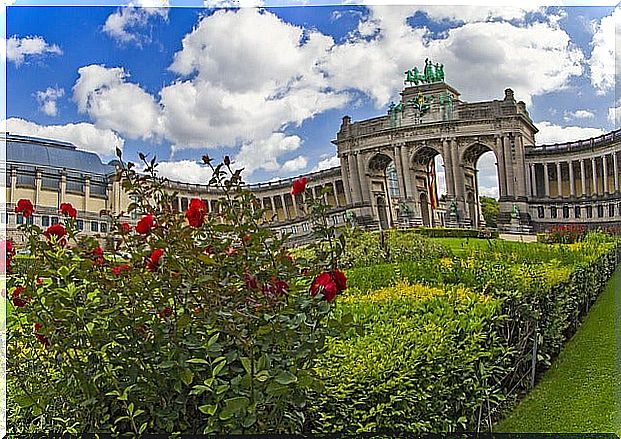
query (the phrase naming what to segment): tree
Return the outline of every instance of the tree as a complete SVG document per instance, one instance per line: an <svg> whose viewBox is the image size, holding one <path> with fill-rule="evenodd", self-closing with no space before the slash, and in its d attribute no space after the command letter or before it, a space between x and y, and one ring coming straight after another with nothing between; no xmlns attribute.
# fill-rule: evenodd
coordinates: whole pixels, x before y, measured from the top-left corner
<svg viewBox="0 0 621 439"><path fill-rule="evenodd" d="M500 209L499 202L495 199L490 197L482 196L480 200L482 212L488 227L497 228L497 221L499 214Z"/></svg>

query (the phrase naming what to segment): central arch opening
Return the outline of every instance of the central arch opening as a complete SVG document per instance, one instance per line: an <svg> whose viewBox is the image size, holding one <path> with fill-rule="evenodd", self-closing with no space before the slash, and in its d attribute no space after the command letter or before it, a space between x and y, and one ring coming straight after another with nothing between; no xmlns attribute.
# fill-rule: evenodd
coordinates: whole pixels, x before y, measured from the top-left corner
<svg viewBox="0 0 621 439"><path fill-rule="evenodd" d="M417 199L414 201L418 204L423 227L446 226L447 194L444 160L440 152L433 148L425 146L417 150L413 155L411 165L413 172L417 194Z"/></svg>
<svg viewBox="0 0 621 439"><path fill-rule="evenodd" d="M371 195L373 208L376 212L380 228L384 230L396 225L397 211L401 196L401 192L399 186L399 178L397 174L395 163L391 157L382 153L378 153L373 156L369 162L369 171Z"/></svg>
<svg viewBox="0 0 621 439"><path fill-rule="evenodd" d="M468 147L463 155L466 217L472 228L486 227L496 229L499 212L499 201L500 193L498 163L495 153L489 146L478 143Z"/></svg>

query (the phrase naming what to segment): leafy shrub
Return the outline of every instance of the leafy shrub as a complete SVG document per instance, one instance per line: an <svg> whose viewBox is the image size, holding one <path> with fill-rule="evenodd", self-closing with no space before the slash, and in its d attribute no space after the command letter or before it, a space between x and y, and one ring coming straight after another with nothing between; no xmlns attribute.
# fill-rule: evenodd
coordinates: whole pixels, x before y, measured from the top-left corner
<svg viewBox="0 0 621 439"><path fill-rule="evenodd" d="M143 216L134 229L113 216L114 231L104 251L96 241L79 235L74 211L68 209L62 223L43 231L34 225L19 226L27 239L32 258L17 261L8 283L11 309L7 345L9 421L15 432L41 431L50 432L191 433L300 432L305 416L307 392L318 385L312 360L325 349L325 339L331 332L331 305L322 295L330 289L330 299L345 287L343 277L333 278L344 241L334 239L334 230L325 225L324 205L310 200L315 232L328 244L311 266L302 267L295 263L283 248L284 241L259 225L263 212L254 196L243 189L239 171L232 171L227 162L216 167L210 184L223 194L218 203L220 218L209 217L202 200L193 199L187 212L174 211L175 194L168 194L156 173L156 163L144 159L147 175L134 173L131 162L124 167L124 185L135 201L129 209ZM314 281L311 296L308 282L324 270L320 283Z"/></svg>
<svg viewBox="0 0 621 439"><path fill-rule="evenodd" d="M479 230L455 228L433 228L419 227L415 232L423 236L437 238L475 238L494 239L499 237L499 232L491 230Z"/></svg>
<svg viewBox="0 0 621 439"><path fill-rule="evenodd" d="M439 289L401 283L395 286L370 293L349 293L339 304L339 310L352 315L360 331L352 331L329 342L329 349L320 359L317 369L324 379L325 389L317 395L312 408L310 429L317 432L344 432L353 433L386 430L419 432L464 430L475 424L479 408L488 397L492 402L496 398L488 391L506 372L502 359L507 351L493 329L502 321L499 302L488 297L462 288Z"/></svg>
<svg viewBox="0 0 621 439"><path fill-rule="evenodd" d="M555 225L544 235L543 242L548 243L557 243L568 244L577 242L583 240L587 233L587 227L583 225L575 225L571 224L569 225Z"/></svg>

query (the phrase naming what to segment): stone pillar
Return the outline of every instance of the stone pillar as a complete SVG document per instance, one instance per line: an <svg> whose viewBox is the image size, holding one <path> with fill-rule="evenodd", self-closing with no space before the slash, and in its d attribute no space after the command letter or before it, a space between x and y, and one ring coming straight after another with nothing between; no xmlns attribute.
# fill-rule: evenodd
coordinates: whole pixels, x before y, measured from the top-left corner
<svg viewBox="0 0 621 439"><path fill-rule="evenodd" d="M400 147L396 145L393 145L393 151L395 170L397 174L397 181L399 189L399 193L401 198L407 198L407 193L405 186L405 179L403 169L402 161L400 153Z"/></svg>
<svg viewBox="0 0 621 439"><path fill-rule="evenodd" d="M416 200L417 192L416 187L412 185L412 176L410 170L410 164L407 149L404 144L400 149L401 159L403 170L405 185L407 196L409 198Z"/></svg>
<svg viewBox="0 0 621 439"><path fill-rule="evenodd" d="M35 194L34 205L35 207L39 205L41 189L41 179L42 181L41 171L37 169L35 172Z"/></svg>
<svg viewBox="0 0 621 439"><path fill-rule="evenodd" d="M13 204L16 202L15 197L17 186L17 170L12 168L11 173L11 184L10 199L10 203Z"/></svg>
<svg viewBox="0 0 621 439"><path fill-rule="evenodd" d="M89 210L90 189L90 177L87 176L85 179L84 185L84 203L83 207L85 212L88 212Z"/></svg>
<svg viewBox="0 0 621 439"><path fill-rule="evenodd" d="M507 195L507 174L505 157L504 150L502 142L502 136L496 134L495 139L496 153L496 157L498 165L499 191L500 198Z"/></svg>
<svg viewBox="0 0 621 439"><path fill-rule="evenodd" d="M358 153L356 157L357 161L358 173L360 183L361 193L361 201L365 202L370 200L370 196L369 191L365 165L364 160L364 156L362 153Z"/></svg>
<svg viewBox="0 0 621 439"><path fill-rule="evenodd" d="M608 194L608 177L607 160L607 156L605 153L602 157L603 171L603 191L605 195Z"/></svg>
<svg viewBox="0 0 621 439"><path fill-rule="evenodd" d="M290 220L291 219L290 215L286 206L285 199L284 195L280 194L279 196L281 200L284 214L286 220Z"/></svg>
<svg viewBox="0 0 621 439"><path fill-rule="evenodd" d="M359 179L357 162L355 155L350 153L348 156L349 168L351 173L350 176L350 184L352 188L352 203L358 203L362 201L361 196L360 179Z"/></svg>
<svg viewBox="0 0 621 439"><path fill-rule="evenodd" d="M581 183L581 188L582 196L586 196L586 181L585 166L584 159L580 159L580 163Z"/></svg>
<svg viewBox="0 0 621 439"><path fill-rule="evenodd" d="M341 205L341 204L338 197L337 188L337 181L335 180L333 181L331 181L331 183L333 190L333 195L335 202L335 206L333 207L340 207Z"/></svg>
<svg viewBox="0 0 621 439"><path fill-rule="evenodd" d="M618 165L617 152L613 152L613 160L614 180L614 186L615 192L619 192L619 170Z"/></svg>
<svg viewBox="0 0 621 439"><path fill-rule="evenodd" d="M462 164L460 164L458 156L458 146L457 142L455 138L450 140L450 146L452 157L451 162L455 185L455 196L457 200L463 202L465 201L464 194L464 169Z"/></svg>
<svg viewBox="0 0 621 439"><path fill-rule="evenodd" d="M569 171L570 191L570 196L572 197L576 197L575 183L573 165L573 161L571 160L570 159L568 163L569 167Z"/></svg>
<svg viewBox="0 0 621 439"><path fill-rule="evenodd" d="M352 196L350 184L351 168L349 167L348 156L343 154L340 159L341 167L341 178L342 178L345 195L346 204L352 204Z"/></svg>
<svg viewBox="0 0 621 439"><path fill-rule="evenodd" d="M447 190L447 196L449 200L453 199L455 196L455 180L453 170L453 163L451 155L451 151L447 138L442 140L443 157L445 172L445 178Z"/></svg>
<svg viewBox="0 0 621 439"><path fill-rule="evenodd" d="M66 182L67 178L65 172L61 172L60 189L60 194L59 192L60 197L58 209L60 206L60 204L65 202L66 196Z"/></svg>
<svg viewBox="0 0 621 439"><path fill-rule="evenodd" d="M531 196L533 197L537 197L537 193L536 168L536 164L532 163L531 163L529 167L530 167L531 188Z"/></svg>
<svg viewBox="0 0 621 439"><path fill-rule="evenodd" d="M549 165L546 161L546 163L544 163L544 181L545 197L549 198L550 196L549 177Z"/></svg>
<svg viewBox="0 0 621 439"><path fill-rule="evenodd" d="M592 173L593 186L592 195L597 195L598 191L597 173L596 166L596 159L594 156L591 160L592 165L592 169L593 175Z"/></svg>
<svg viewBox="0 0 621 439"><path fill-rule="evenodd" d="M528 187L529 181L526 177L526 168L524 158L525 155L523 145L523 140L522 135L519 134L514 137L515 147L518 151L517 158L517 165L518 171L514 178L517 180L517 196L522 197L526 197L528 193Z"/></svg>
<svg viewBox="0 0 621 439"><path fill-rule="evenodd" d="M557 182L557 197L561 198L563 197L562 190L562 175L561 162L559 161L560 162L556 162Z"/></svg>
<svg viewBox="0 0 621 439"><path fill-rule="evenodd" d="M298 211L295 197L292 193L291 195L292 203L294 218L298 218ZM283 197L284 199L284 196Z"/></svg>

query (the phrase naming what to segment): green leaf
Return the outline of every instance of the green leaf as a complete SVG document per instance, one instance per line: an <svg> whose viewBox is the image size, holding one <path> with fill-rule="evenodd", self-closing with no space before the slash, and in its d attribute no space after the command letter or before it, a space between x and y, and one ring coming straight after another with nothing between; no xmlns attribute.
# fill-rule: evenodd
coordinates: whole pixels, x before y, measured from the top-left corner
<svg viewBox="0 0 621 439"><path fill-rule="evenodd" d="M210 404L208 405L203 405L198 407L199 411L201 411L203 413L208 415L213 416L217 409L217 405L215 404Z"/></svg>
<svg viewBox="0 0 621 439"><path fill-rule="evenodd" d="M251 374L251 362L250 358L246 357L241 357L240 359L243 366L245 370L248 374Z"/></svg>
<svg viewBox="0 0 621 439"><path fill-rule="evenodd" d="M244 418L242 422L242 426L246 428L251 427L256 421L257 420L256 415L255 413L250 413L249 415Z"/></svg>
<svg viewBox="0 0 621 439"><path fill-rule="evenodd" d="M208 364L210 363L206 360L201 358L193 358L185 361L188 363L199 364Z"/></svg>
<svg viewBox="0 0 621 439"><path fill-rule="evenodd" d="M235 397L225 400L226 405L224 410L229 410L236 413L249 406L250 400L246 397Z"/></svg>
<svg viewBox="0 0 621 439"><path fill-rule="evenodd" d="M291 373L287 371L282 371L276 376L275 381L278 383L282 385L288 385L292 383L297 382L297 377Z"/></svg>
<svg viewBox="0 0 621 439"><path fill-rule="evenodd" d="M181 372L180 377L183 383L189 386L192 383L194 376L193 372L188 369L183 369Z"/></svg>

